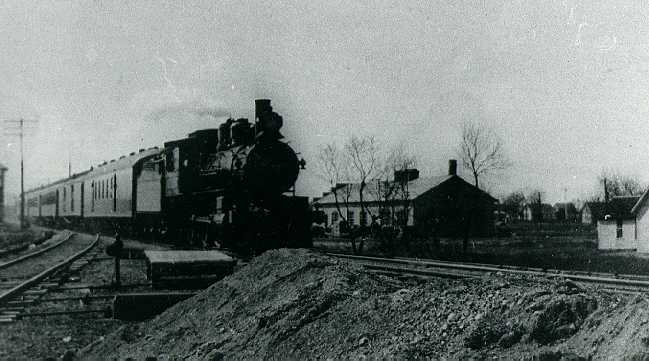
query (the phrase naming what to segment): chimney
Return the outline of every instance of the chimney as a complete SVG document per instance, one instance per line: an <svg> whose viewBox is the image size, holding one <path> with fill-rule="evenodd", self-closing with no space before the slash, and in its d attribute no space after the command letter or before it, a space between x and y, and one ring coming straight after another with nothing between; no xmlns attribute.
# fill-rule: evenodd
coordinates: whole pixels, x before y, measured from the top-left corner
<svg viewBox="0 0 649 361"><path fill-rule="evenodd" d="M419 171L416 169L404 169L402 170L398 170L394 171L394 180L399 183L408 182L419 178Z"/></svg>
<svg viewBox="0 0 649 361"><path fill-rule="evenodd" d="M457 175L457 160L453 159L450 159L449 162L449 168L448 175L454 176L452 175Z"/></svg>
<svg viewBox="0 0 649 361"><path fill-rule="evenodd" d="M255 102L255 113L256 123L264 114L269 113L272 111L271 100L269 99L256 99Z"/></svg>

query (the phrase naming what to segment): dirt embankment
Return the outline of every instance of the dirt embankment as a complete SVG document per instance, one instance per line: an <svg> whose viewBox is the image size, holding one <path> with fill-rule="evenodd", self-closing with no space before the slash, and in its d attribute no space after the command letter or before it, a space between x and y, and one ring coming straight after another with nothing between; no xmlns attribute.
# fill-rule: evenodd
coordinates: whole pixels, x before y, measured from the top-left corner
<svg viewBox="0 0 649 361"><path fill-rule="evenodd" d="M301 250L279 250L267 252L236 273L196 296L175 306L151 321L123 327L84 351L79 358L90 360L143 360L147 359L172 360L331 359L418 359L477 360L498 358L524 360L645 360L649 360L649 302L643 297L623 297L601 294L569 282L551 282L539 279L513 278L498 275L470 281L432 280L419 284L369 274L352 264Z"/></svg>

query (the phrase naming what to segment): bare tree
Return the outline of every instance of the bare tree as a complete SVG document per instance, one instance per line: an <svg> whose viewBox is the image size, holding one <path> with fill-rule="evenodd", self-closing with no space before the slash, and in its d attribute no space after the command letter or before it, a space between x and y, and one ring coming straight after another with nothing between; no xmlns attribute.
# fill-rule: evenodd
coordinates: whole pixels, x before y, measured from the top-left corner
<svg viewBox="0 0 649 361"><path fill-rule="evenodd" d="M380 157L378 144L372 136L362 137L352 136L345 144L342 150L333 144L326 145L320 150L318 166L320 176L329 183L333 194L338 215L350 228L349 236L354 253L361 253L364 246L363 239L357 248L356 239L359 234L353 231L351 221L348 216L352 210L350 201L357 191L361 213L359 217L372 217L372 213L367 203L367 190L368 182L377 178L381 171Z"/></svg>
<svg viewBox="0 0 649 361"><path fill-rule="evenodd" d="M532 220L541 223L543 220L544 215L543 210L543 201L545 198L545 192L539 189L533 189L527 197L529 208L530 206Z"/></svg>
<svg viewBox="0 0 649 361"><path fill-rule="evenodd" d="M614 171L603 171L599 177L599 182L602 186L605 201L615 196L634 196L641 195L644 191L646 187L638 180L634 177L627 175L623 175Z"/></svg>
<svg viewBox="0 0 649 361"><path fill-rule="evenodd" d="M349 179L349 168L345 160L343 155L335 144L327 144L321 148L318 158L318 162L317 167L320 177L326 180L330 187L330 191L334 197L334 201L337 213L341 220L347 223L347 215L349 212L351 193L351 187L347 187L345 182ZM346 212L343 213L342 207Z"/></svg>
<svg viewBox="0 0 649 361"><path fill-rule="evenodd" d="M398 173L416 167L416 158L406 152L404 144L401 143L391 149L385 156L381 164L380 176L370 188L378 204L378 211L384 231L389 231L388 226L399 226L403 229L407 229L408 217L411 205L408 188L408 180L404 177L399 178L393 176ZM381 240L385 242L384 246L392 247L393 234L382 234Z"/></svg>
<svg viewBox="0 0 649 361"><path fill-rule="evenodd" d="M523 214L526 201L526 198L523 192L519 190L511 193L504 199L503 204L504 209L507 214L514 219L519 220L523 218Z"/></svg>
<svg viewBox="0 0 649 361"><path fill-rule="evenodd" d="M475 186L479 188L479 178L482 176L492 172L505 169L510 165L505 156L503 144L499 136L491 129L484 126L480 126L473 123L467 122L462 126L462 137L459 155L465 168L471 171L475 182Z"/></svg>
<svg viewBox="0 0 649 361"><path fill-rule="evenodd" d="M381 170L380 163L379 149L374 137L370 136L366 137L362 137L352 136L345 146L346 154L350 162L352 177L359 185L358 191L360 207L362 212L371 217L372 214L365 201L365 191L367 187L367 181L375 178L379 175Z"/></svg>

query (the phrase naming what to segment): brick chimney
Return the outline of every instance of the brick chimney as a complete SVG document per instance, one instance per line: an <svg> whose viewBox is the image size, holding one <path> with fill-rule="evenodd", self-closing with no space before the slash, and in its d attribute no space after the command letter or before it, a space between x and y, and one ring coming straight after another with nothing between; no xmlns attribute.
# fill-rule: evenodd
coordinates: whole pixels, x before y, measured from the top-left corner
<svg viewBox="0 0 649 361"><path fill-rule="evenodd" d="M416 169L403 169L405 170L400 170L394 171L394 178L395 182L408 182L416 179L419 178L419 171Z"/></svg>
<svg viewBox="0 0 649 361"><path fill-rule="evenodd" d="M453 175L457 175L457 160L453 159L450 159L449 162L448 175L453 176Z"/></svg>

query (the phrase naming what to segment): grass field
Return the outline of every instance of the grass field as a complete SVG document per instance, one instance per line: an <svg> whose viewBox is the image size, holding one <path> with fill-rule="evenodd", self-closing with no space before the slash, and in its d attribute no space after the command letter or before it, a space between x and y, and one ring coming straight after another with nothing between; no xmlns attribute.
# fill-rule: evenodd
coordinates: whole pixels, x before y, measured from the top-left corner
<svg viewBox="0 0 649 361"><path fill-rule="evenodd" d="M428 258L451 261L459 261L505 265L523 266L550 269L572 270L626 274L649 274L649 257L632 251L619 252L601 251L597 249L596 234L592 228L566 224L519 225L512 227L513 235L509 237L469 239L468 252L463 254L463 239L441 239L437 248L432 240L422 239L407 242L395 240L392 248L371 239L366 240L363 255L396 256ZM343 239L315 239L314 246L344 252L351 252L350 241Z"/></svg>

